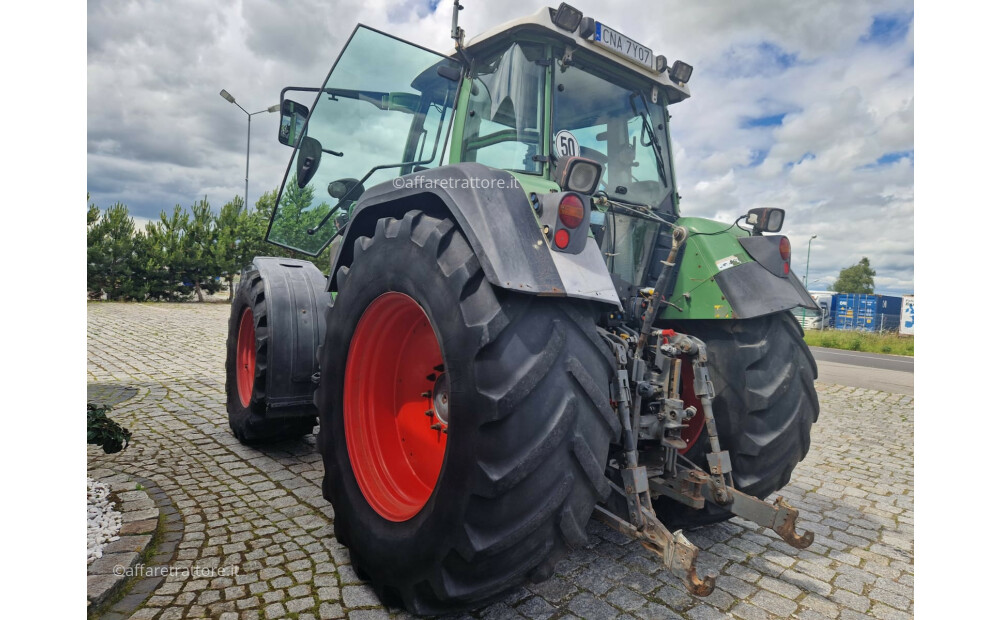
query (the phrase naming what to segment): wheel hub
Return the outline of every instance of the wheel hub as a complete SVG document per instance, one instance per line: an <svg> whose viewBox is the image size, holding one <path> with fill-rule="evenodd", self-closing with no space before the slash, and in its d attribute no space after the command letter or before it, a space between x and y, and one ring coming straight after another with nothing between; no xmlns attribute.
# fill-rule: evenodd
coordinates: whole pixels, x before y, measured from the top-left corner
<svg viewBox="0 0 1000 620"><path fill-rule="evenodd" d="M449 399L448 388L448 381L445 374L441 374L436 380L434 386L432 394L432 405L435 417L446 428L449 422L448 403Z"/></svg>

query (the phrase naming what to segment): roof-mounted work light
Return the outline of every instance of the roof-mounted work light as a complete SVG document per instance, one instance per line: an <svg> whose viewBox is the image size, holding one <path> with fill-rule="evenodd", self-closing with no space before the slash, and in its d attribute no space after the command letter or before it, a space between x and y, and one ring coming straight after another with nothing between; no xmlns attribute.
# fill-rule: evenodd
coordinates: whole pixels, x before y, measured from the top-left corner
<svg viewBox="0 0 1000 620"><path fill-rule="evenodd" d="M693 67L690 65L676 59L670 70L669 74L672 80L678 83L684 84L689 81L693 71Z"/></svg>
<svg viewBox="0 0 1000 620"><path fill-rule="evenodd" d="M564 2L561 3L552 16L552 20L555 25L560 28L571 32L575 31L579 25L583 16L581 11Z"/></svg>

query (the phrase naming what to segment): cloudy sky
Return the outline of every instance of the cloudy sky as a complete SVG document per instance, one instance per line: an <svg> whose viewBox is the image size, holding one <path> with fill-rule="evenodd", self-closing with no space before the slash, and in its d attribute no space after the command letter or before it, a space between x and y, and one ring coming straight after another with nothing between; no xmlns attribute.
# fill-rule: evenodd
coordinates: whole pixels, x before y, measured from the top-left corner
<svg viewBox="0 0 1000 620"><path fill-rule="evenodd" d="M729 221L758 205L787 209L785 231L793 244L793 269L804 275L807 243L811 235L810 289L825 289L842 269L868 255L877 272L876 292L898 294L913 292L913 99L913 4L907 1L831 2L824 0L770 0L766 2L676 1L614 3L578 0L572 4L664 55L693 64L692 98L673 107L672 131L683 213ZM156 218L160 211L207 196L216 208L243 191L246 148L246 115L218 95L224 87L251 113L277 103L282 86L318 86L357 21L441 51L450 50L451 3L444 1L363 0L217 1L90 0L87 5L87 183L92 201L102 208L121 200L140 218ZM279 184L292 151L276 142L278 114L253 116L250 163L250 201ZM470 35L530 12L546 3L465 0L460 22Z"/></svg>

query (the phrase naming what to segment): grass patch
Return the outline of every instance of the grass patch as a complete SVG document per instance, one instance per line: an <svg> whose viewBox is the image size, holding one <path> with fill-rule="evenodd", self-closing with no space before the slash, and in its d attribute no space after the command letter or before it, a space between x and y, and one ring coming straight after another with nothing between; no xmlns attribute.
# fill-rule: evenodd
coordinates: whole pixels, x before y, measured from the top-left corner
<svg viewBox="0 0 1000 620"><path fill-rule="evenodd" d="M805 330L805 340L808 345L829 348L873 353L914 356L914 337L892 333L878 333L829 329L831 330Z"/></svg>

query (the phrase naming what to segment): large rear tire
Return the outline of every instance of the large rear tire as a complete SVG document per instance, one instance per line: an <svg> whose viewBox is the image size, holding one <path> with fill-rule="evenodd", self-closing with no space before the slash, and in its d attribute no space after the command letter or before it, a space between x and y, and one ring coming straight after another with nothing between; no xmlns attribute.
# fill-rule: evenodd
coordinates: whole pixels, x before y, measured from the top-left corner
<svg viewBox="0 0 1000 620"><path fill-rule="evenodd" d="M355 241L353 263L337 272L338 296L326 319L327 333L320 360L321 376L316 398L321 420L318 446L325 462L324 495L335 507L335 536L348 547L357 572L368 577L384 602L421 614L437 614L482 604L527 580L547 579L567 546L586 542L585 527L596 503L611 491L602 474L611 439L621 431L608 402L613 359L597 336L594 307L583 301L530 296L492 288L468 242L452 222L412 210L401 219L380 219L372 235ZM440 395L448 397L443 417Z"/></svg>
<svg viewBox="0 0 1000 620"><path fill-rule="evenodd" d="M311 404L283 411L281 417L267 417L265 396L269 335L264 283L259 271L254 269L244 272L232 303L227 342L226 378L227 411L231 430L241 443L252 445L299 437L311 433L316 424L316 411Z"/></svg>
<svg viewBox="0 0 1000 620"><path fill-rule="evenodd" d="M816 362L804 341L801 327L788 311L756 318L736 320L680 321L670 326L678 331L692 335L704 341L708 349L710 375L716 392L713 407L722 449L730 451L736 489L763 499L789 482L793 469L808 454L811 426L818 419L819 405L814 383L817 376ZM702 526L723 521L733 517L728 511L708 503L704 510L697 511L660 497L654 503L658 517L673 528ZM710 450L707 432L703 429L685 456L707 470L705 455ZM691 395L686 395L685 403L700 405Z"/></svg>

